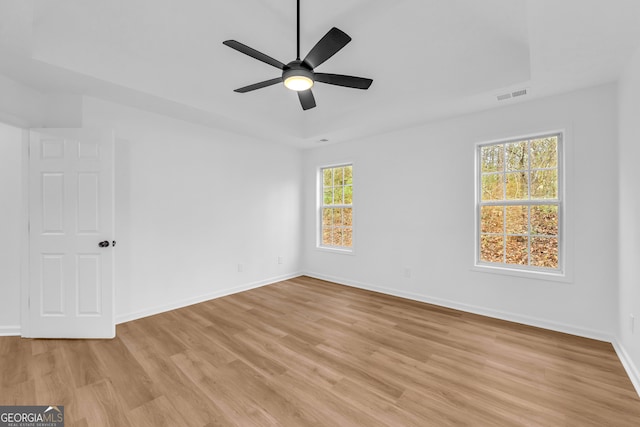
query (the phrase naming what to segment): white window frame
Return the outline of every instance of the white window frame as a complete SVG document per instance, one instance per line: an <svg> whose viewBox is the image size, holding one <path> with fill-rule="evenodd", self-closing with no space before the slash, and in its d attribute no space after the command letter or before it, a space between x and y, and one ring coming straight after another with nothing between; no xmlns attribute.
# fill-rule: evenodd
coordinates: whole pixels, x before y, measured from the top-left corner
<svg viewBox="0 0 640 427"><path fill-rule="evenodd" d="M566 171L565 156L566 135L563 130L537 133L517 137L477 143L475 147L475 172L474 176L475 184L474 266L473 270L484 272L499 273L522 277L568 281L567 270L566 241L566 211L565 178ZM556 203L558 207L558 268L554 269L534 266L503 263L483 262L480 258L481 224L481 206L526 206L547 205ZM481 151L482 147L500 144L506 144L528 140L539 139L556 136L558 140L557 153L558 199L542 199L486 201L482 202L482 188ZM529 195L531 182L529 179L528 185ZM506 157L503 165L506 169ZM532 170L529 164L528 172ZM529 238L529 251L531 242ZM506 236L506 231L502 234Z"/></svg>
<svg viewBox="0 0 640 427"><path fill-rule="evenodd" d="M322 244L322 222L323 218L322 214L324 206L324 199L323 170L348 166L352 166L352 174L355 169L354 162L347 161L339 163L320 166L317 170L317 188L316 231L316 249L335 253L353 255L354 251L356 238L355 227L355 198L353 196L351 205L343 204L330 206L334 208L352 208L352 223L351 227L352 233L352 247L326 245ZM352 186L353 194L355 194L355 175L352 175Z"/></svg>

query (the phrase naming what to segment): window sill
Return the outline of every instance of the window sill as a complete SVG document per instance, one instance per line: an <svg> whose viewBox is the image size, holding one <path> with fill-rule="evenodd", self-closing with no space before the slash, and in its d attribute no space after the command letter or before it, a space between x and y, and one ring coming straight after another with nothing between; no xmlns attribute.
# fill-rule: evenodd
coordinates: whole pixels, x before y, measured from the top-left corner
<svg viewBox="0 0 640 427"><path fill-rule="evenodd" d="M318 251L333 253L345 255L354 255L354 250L350 249L334 247L320 246L316 246L316 250L320 250Z"/></svg>
<svg viewBox="0 0 640 427"><path fill-rule="evenodd" d="M476 264L470 269L473 271L483 273L505 275L523 278L557 282L572 283L572 278L562 271L557 271L549 272L541 271L523 270L505 267L503 266L494 266L482 264Z"/></svg>

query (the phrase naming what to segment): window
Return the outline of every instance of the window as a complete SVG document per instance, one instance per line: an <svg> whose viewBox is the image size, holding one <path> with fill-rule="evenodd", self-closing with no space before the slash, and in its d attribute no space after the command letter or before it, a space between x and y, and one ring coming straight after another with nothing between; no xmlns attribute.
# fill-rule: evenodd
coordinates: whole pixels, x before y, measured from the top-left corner
<svg viewBox="0 0 640 427"><path fill-rule="evenodd" d="M477 153L478 163L477 190L477 264L497 266L530 271L560 272L562 268L561 252L562 224L562 180L561 159L562 133L518 140L479 145Z"/></svg>
<svg viewBox="0 0 640 427"><path fill-rule="evenodd" d="M328 167L320 169L321 190L320 199L320 235L319 239L320 247L347 250L351 250L353 245L353 168L351 164Z"/></svg>

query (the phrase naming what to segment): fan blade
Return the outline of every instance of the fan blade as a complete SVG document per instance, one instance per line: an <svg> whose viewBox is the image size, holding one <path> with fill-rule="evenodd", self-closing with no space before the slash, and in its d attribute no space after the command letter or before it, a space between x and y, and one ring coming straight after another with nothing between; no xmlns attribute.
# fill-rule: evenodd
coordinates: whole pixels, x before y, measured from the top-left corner
<svg viewBox="0 0 640 427"><path fill-rule="evenodd" d="M327 60L335 54L351 41L351 37L342 31L334 27L326 33L323 37L312 49L305 58L303 62L307 63L313 70L315 68Z"/></svg>
<svg viewBox="0 0 640 427"><path fill-rule="evenodd" d="M363 89L365 90L369 88L373 81L372 79L344 75L321 73L314 73L314 80L318 82L352 88Z"/></svg>
<svg viewBox="0 0 640 427"><path fill-rule="evenodd" d="M276 78L261 82L250 85L237 89L234 90L234 92L243 93L259 89L273 85L282 82L282 77L277 77L279 78Z"/></svg>
<svg viewBox="0 0 640 427"><path fill-rule="evenodd" d="M225 40L223 44L258 60L273 66L281 70L286 66L279 61L267 55L260 52L237 41L233 40Z"/></svg>
<svg viewBox="0 0 640 427"><path fill-rule="evenodd" d="M309 90L302 91L298 91L298 96L303 110L307 110L316 107L316 105L314 97L312 92L311 89L307 89Z"/></svg>

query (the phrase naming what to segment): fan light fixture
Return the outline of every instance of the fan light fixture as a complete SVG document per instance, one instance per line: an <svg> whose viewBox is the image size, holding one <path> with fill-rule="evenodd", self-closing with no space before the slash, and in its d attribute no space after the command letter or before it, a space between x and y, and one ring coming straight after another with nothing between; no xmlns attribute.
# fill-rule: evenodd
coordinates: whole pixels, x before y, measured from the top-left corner
<svg viewBox="0 0 640 427"><path fill-rule="evenodd" d="M300 75L294 75L289 77L284 80L284 85L289 89L295 91L302 91L310 89L314 83L312 79L308 77Z"/></svg>

